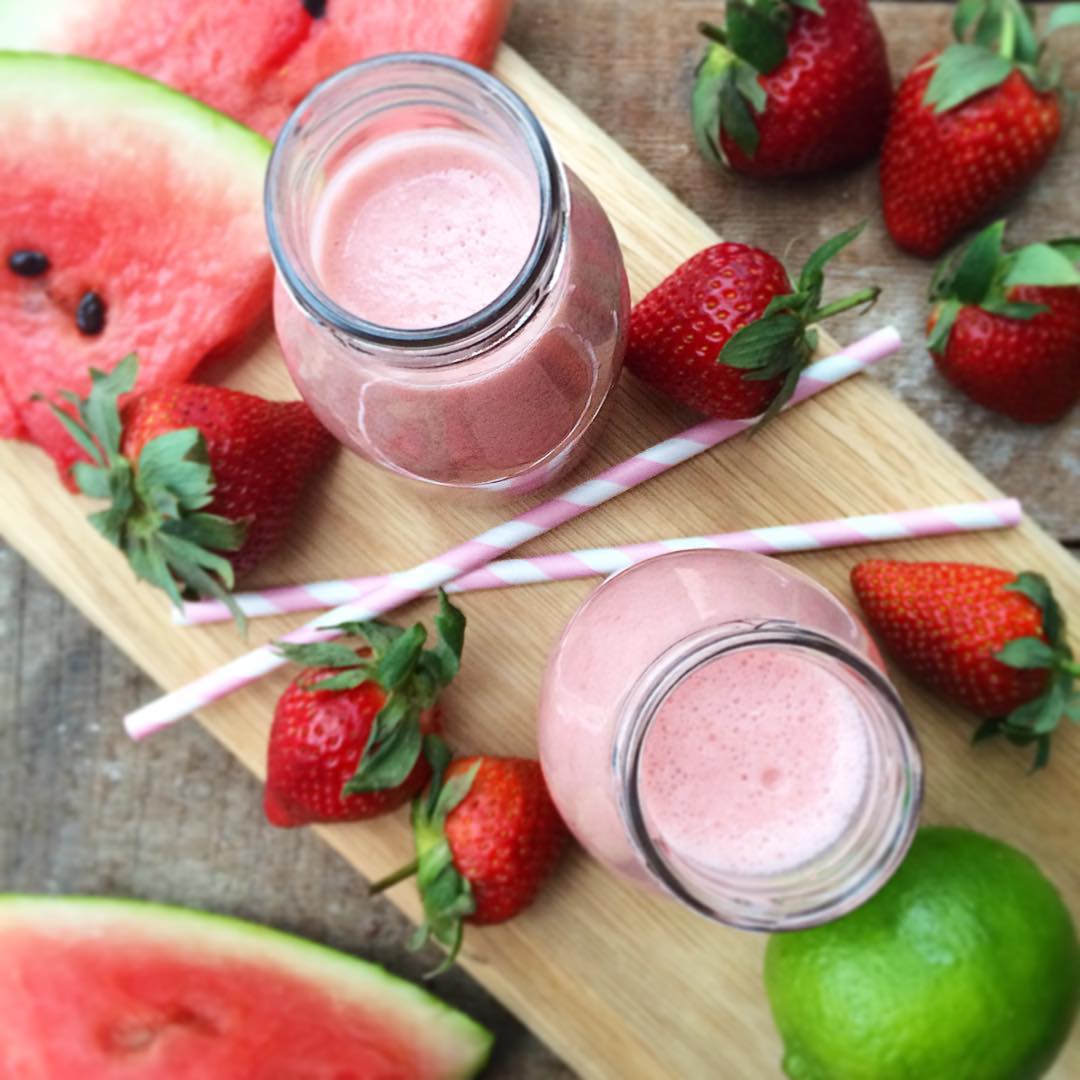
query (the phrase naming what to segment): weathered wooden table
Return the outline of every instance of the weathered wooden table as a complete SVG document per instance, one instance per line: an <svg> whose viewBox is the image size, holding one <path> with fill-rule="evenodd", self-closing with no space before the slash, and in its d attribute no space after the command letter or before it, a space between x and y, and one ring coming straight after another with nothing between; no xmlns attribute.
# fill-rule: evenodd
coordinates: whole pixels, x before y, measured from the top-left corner
<svg viewBox="0 0 1080 1080"><path fill-rule="evenodd" d="M416 977L432 959L405 953L405 921L388 903L367 900L355 873L310 835L268 829L262 822L257 783L198 727L189 724L168 739L133 747L121 733L115 718L152 693L147 680L10 550L0 555L0 889L89 893L142 896L233 913L306 934ZM838 291L867 279L887 286L876 316L899 326L909 344L903 355L884 365L879 376L1006 491L1024 498L1028 512L1064 541L1080 542L1080 427L1075 416L1049 428L1022 428L971 405L936 376L919 344L929 266L894 249L879 220L875 168L812 183L756 185L715 172L699 159L688 133L686 101L699 47L692 27L718 5L677 0L519 0L508 40L723 235L756 242L779 253L811 223L872 221L858 247L837 261L833 279ZM569 1074L547 1050L462 973L453 971L436 982L436 991L495 1028L501 1038L492 1076L552 1078ZM1074 130L1040 181L1010 212L1015 241L1080 232L1080 202L1074 197L1080 138ZM877 7L897 75L925 51L946 40L949 9L945 4L889 3ZM1075 37L1062 41L1073 86L1080 84L1080 45Z"/></svg>

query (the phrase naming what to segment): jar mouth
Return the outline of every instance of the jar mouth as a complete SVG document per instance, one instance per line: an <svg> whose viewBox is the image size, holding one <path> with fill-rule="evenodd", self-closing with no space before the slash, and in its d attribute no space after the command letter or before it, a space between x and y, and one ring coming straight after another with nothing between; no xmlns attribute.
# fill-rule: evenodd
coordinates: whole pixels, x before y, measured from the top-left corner
<svg viewBox="0 0 1080 1080"><path fill-rule="evenodd" d="M318 84L298 105L278 135L269 162L264 193L264 211L272 258L289 292L307 313L346 340L354 339L368 346L422 353L463 346L496 330L514 314L522 299L540 286L563 231L565 214L565 184L560 165L548 137L534 113L518 94L487 72L457 59L429 53L400 53L381 56L352 65ZM300 139L311 124L339 120L343 132L345 108L369 104L375 113L405 106L446 106L446 100L432 100L433 88L422 80L425 72L475 94L478 90L486 103L494 106L521 137L535 170L539 192L539 221L530 251L518 274L494 300L472 315L458 321L424 329L405 329L384 326L361 318L336 303L290 252L280 208L284 204L293 158L300 151ZM345 93L353 83L357 91L327 117L319 115L321 107ZM405 96L388 103L377 100L389 91ZM447 89L461 108L466 98ZM360 86L374 74L383 76L368 86ZM431 362L447 363L442 356ZM413 362L424 363L419 355Z"/></svg>
<svg viewBox="0 0 1080 1080"><path fill-rule="evenodd" d="M625 698L612 762L617 782L620 813L630 842L649 874L678 901L707 918L741 929L772 932L802 929L834 920L868 900L899 867L914 837L923 793L923 773L917 740L902 702L888 679L871 663L839 641L786 620L735 622L704 630L674 645L645 671ZM884 758L870 769L859 804L843 834L810 860L776 872L711 871L668 852L654 839L641 793L641 777L647 735L660 707L679 685L708 663L750 648L804 650L808 657L842 664L880 706L884 743L876 746ZM883 787L892 800L878 821L872 815L883 807Z"/></svg>

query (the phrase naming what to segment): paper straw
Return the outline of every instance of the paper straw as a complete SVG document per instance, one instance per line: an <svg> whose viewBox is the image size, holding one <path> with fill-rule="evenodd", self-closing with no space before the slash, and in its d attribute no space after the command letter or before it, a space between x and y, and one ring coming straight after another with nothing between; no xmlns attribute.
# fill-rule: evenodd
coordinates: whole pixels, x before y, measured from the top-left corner
<svg viewBox="0 0 1080 1080"><path fill-rule="evenodd" d="M387 582L360 600L343 605L284 636L283 641L295 643L329 640L341 635L332 625L346 621L362 621L380 616L493 561L527 541L531 540L751 427L755 420L707 420L634 456L548 502L542 504L410 570L391 575ZM132 712L123 722L131 738L141 739L238 690L288 662L270 643L247 653L200 678ZM806 368L788 405L788 409L897 350L902 342L897 331L890 326Z"/></svg>
<svg viewBox="0 0 1080 1080"><path fill-rule="evenodd" d="M672 551L720 549L776 555L887 541L930 537L1016 526L1023 512L1016 499L999 499L731 532L496 561L447 584L446 592L459 593L608 575L647 558ZM233 600L247 617L254 618L324 609L364 597L385 583L389 574L233 594ZM220 600L185 604L184 614L176 613L177 624L194 625L232 620L232 613Z"/></svg>

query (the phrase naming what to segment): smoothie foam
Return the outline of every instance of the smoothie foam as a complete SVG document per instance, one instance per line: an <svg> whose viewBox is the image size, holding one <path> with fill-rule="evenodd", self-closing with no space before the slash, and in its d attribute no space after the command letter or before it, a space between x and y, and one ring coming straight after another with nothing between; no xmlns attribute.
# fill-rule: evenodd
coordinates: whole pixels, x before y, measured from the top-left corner
<svg viewBox="0 0 1080 1080"><path fill-rule="evenodd" d="M440 130L403 133L385 137L354 153L332 176L320 198L312 226L313 258L323 288L340 306L368 322L397 329L428 329L466 319L494 301L511 283L528 259L539 223L539 191L535 183L480 138L463 131Z"/></svg>
<svg viewBox="0 0 1080 1080"><path fill-rule="evenodd" d="M868 751L865 728L857 700L839 679L814 661L778 649L746 652L706 663L684 679L660 705L643 747L640 787L643 809L660 846L704 872L779 873L809 861L840 838L859 805L868 781Z"/></svg>

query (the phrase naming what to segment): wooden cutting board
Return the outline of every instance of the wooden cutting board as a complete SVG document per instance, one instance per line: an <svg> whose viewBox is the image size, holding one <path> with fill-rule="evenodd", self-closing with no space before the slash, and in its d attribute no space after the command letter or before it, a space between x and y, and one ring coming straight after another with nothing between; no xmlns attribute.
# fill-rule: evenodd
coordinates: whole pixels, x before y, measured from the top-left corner
<svg viewBox="0 0 1080 1080"><path fill-rule="evenodd" d="M510 925L468 933L462 963L586 1077L744 1080L777 1075L780 1050L760 981L764 938L727 930L626 886L576 851L532 910ZM861 376L800 407L762 433L718 448L521 550L528 554L993 497L996 489L880 385ZM0 517L8 540L161 685L173 689L244 649L232 627L174 629L163 597L135 583L121 559L82 519L88 504L62 493L45 457L29 446L0 444ZM969 746L971 723L896 676L921 736L929 774L925 820L976 827L1016 844L1035 858L1080 913L1080 732L1060 734L1049 770L1028 776L1026 753L1004 745ZM344 453L311 492L289 547L262 569L255 584L287 583L405 568L515 513L527 503L493 506L440 501ZM449 734L463 751L533 753L537 687L549 647L592 584L580 581L463 597L470 623L465 668L446 700ZM504 47L495 70L534 106L566 161L601 196L621 237L635 298L717 236L512 51ZM848 568L865 554L984 561L1045 572L1080 627L1080 570L1071 556L1027 521L1019 530L790 557L790 561L848 599ZM627 378L619 390L607 432L578 480L687 426L695 418L661 401ZM265 740L274 701L289 676L281 673L205 711L200 721L257 774L262 772ZM410 849L404 814L384 822L321 829L321 836L367 877L378 876L403 863ZM295 396L267 323L239 356L212 366L205 377L274 397ZM252 645L277 636L297 622L296 617L257 622L250 631ZM1080 1076L1080 1038L1075 1035L1051 1076ZM419 913L412 884L401 884L389 894L412 917ZM429 614L431 605L415 605L401 619Z"/></svg>

